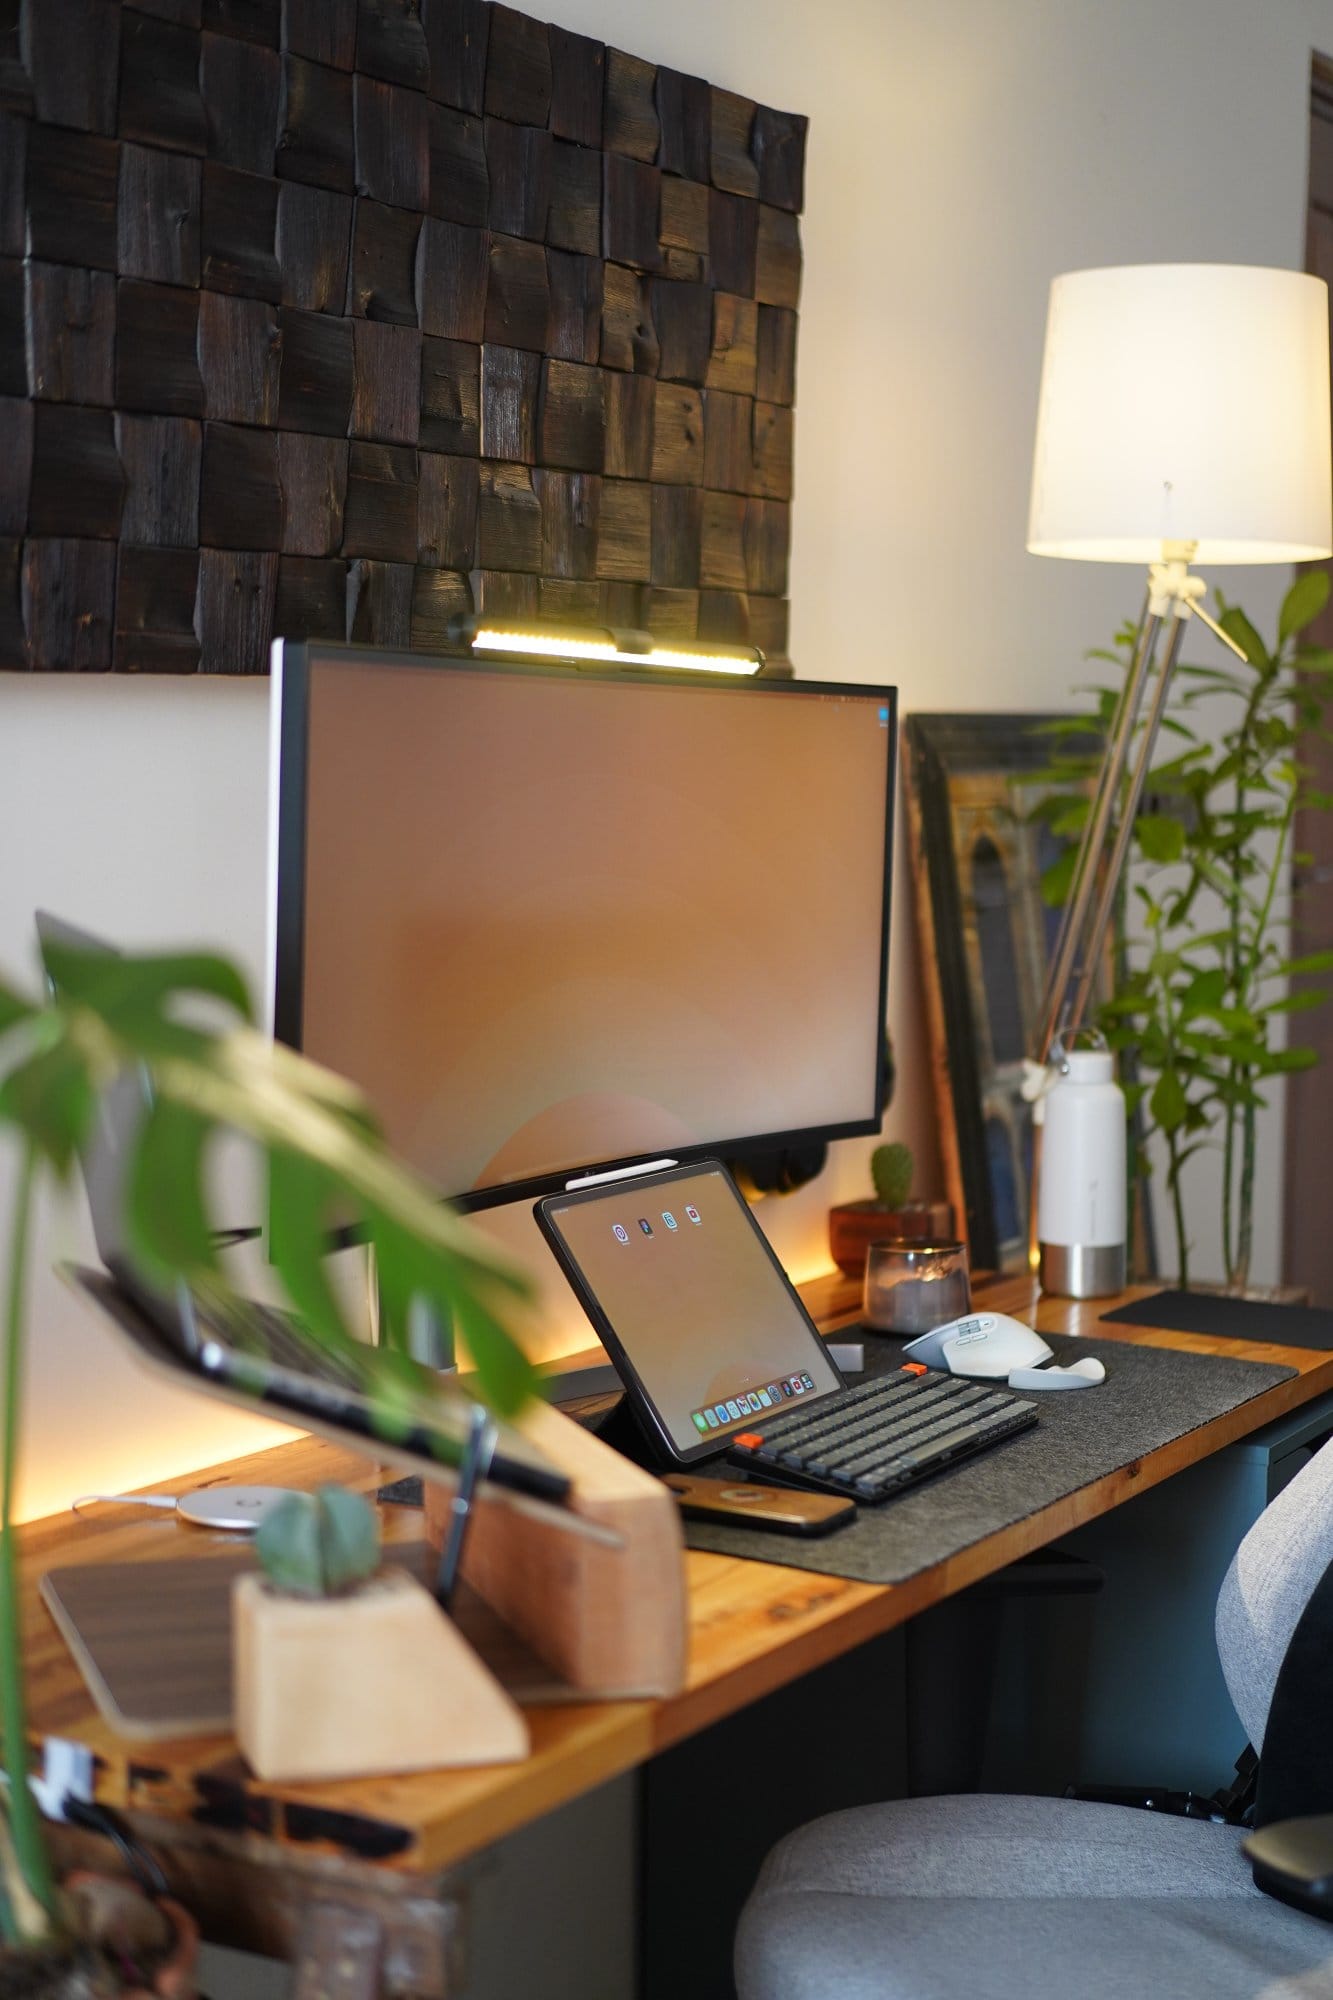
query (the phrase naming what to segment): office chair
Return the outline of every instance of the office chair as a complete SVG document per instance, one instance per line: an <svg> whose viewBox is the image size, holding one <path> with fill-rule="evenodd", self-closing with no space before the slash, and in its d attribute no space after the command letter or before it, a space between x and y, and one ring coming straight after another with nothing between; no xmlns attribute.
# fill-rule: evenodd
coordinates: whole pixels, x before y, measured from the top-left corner
<svg viewBox="0 0 1333 2000"><path fill-rule="evenodd" d="M1220 1658L1233 1704L1260 1757L1255 1836L1240 1827L1073 1799L981 1795L917 1798L833 1814L796 1831L770 1852L741 1918L735 1946L738 2000L954 2000L969 1994L989 2000L1136 2000L1159 1992L1218 2000L1308 2000L1333 1995L1333 1924L1275 1896L1318 1896L1318 1877L1333 1878L1333 1819L1322 1825L1327 1845L1299 1883L1285 1873L1292 1838L1321 1832L1321 1821L1290 1815L1333 1814L1333 1449L1330 1442L1312 1459L1254 1523L1239 1547L1220 1591L1215 1625ZM1256 1887L1243 1842L1267 1859L1266 1894Z"/></svg>

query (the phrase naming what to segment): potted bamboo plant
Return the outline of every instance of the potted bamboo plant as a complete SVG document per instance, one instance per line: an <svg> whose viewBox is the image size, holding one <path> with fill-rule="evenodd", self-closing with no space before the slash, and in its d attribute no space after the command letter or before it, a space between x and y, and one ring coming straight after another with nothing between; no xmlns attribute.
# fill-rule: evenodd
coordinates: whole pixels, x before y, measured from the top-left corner
<svg viewBox="0 0 1333 2000"><path fill-rule="evenodd" d="M455 1326L471 1351L479 1392L500 1416L513 1413L535 1389L536 1374L508 1329L527 1285L390 1154L363 1099L351 1086L256 1032L244 979L226 959L205 953L117 956L49 946L46 954L59 997L33 997L0 979L0 1123L15 1144L17 1167L4 1270L4 1348L0 1374L0 1721L8 1785L0 1820L0 1989L36 1994L137 1991L144 1983L114 1950L103 1950L85 1904L56 1882L40 1813L28 1784L28 1744L13 1524L21 1409L28 1264L34 1197L42 1177L66 1183L103 1091L130 1066L142 1066L153 1089L131 1167L126 1221L133 1256L148 1281L162 1286L180 1279L224 1301L232 1291L211 1230L206 1177L207 1154L220 1131L240 1132L260 1150L269 1180L273 1261L285 1292L311 1338L353 1356L387 1437L415 1372L407 1354L407 1316L415 1299ZM354 1338L324 1267L330 1231L353 1224L374 1252L381 1298L381 1343L372 1349Z"/></svg>

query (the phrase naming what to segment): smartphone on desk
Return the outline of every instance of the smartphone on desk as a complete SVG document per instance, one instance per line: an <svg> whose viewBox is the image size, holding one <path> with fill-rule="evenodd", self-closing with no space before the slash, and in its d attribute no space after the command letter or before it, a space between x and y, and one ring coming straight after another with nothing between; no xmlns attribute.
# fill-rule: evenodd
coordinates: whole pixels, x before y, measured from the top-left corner
<svg viewBox="0 0 1333 2000"><path fill-rule="evenodd" d="M674 1493L684 1517L807 1537L825 1535L852 1520L857 1513L856 1503L842 1497L770 1486L755 1482L734 1482L668 1473L663 1483Z"/></svg>

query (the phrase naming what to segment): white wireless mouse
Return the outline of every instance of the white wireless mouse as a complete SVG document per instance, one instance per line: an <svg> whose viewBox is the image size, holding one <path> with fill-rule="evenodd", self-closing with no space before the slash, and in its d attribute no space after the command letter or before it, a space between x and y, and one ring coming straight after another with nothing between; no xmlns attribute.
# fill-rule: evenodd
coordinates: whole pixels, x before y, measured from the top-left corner
<svg viewBox="0 0 1333 2000"><path fill-rule="evenodd" d="M1089 1356L1069 1365L1044 1368L1019 1367L1011 1371L1008 1378L1008 1387L1017 1390L1065 1390L1085 1388L1102 1384L1106 1378L1106 1371L1103 1363L1095 1357Z"/></svg>
<svg viewBox="0 0 1333 2000"><path fill-rule="evenodd" d="M905 1358L967 1377L1004 1380L1017 1368L1031 1369L1052 1358L1052 1349L1031 1327L1006 1315L981 1311L949 1322L909 1342L903 1350Z"/></svg>

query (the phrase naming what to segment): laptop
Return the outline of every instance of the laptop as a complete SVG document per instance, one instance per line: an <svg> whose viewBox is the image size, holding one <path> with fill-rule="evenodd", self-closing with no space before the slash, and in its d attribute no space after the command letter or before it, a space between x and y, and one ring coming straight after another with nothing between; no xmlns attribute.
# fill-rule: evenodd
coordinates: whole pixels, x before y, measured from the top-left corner
<svg viewBox="0 0 1333 2000"><path fill-rule="evenodd" d="M374 1445L411 1469L460 1466L467 1448L476 1404L455 1380L418 1365L419 1394L396 1409L391 1455L367 1389L367 1374L354 1357L331 1353L290 1314L252 1299L224 1302L205 1299L181 1280L169 1292L147 1283L132 1258L125 1221L127 1177L140 1125L152 1101L147 1071L134 1067L116 1078L100 1099L93 1130L78 1157L96 1245L106 1272L71 1269L72 1282L131 1338L143 1359L243 1404L261 1403L286 1420ZM571 1481L515 1430L501 1422L487 1477L499 1487L557 1504L569 1494ZM48 983L56 990L46 953L50 944L91 952L112 952L116 948L46 912L36 918Z"/></svg>
<svg viewBox="0 0 1333 2000"><path fill-rule="evenodd" d="M536 1205L537 1222L616 1367L653 1463L676 1468L724 1457L770 1480L875 1502L1036 1422L1037 1405L1009 1391L947 1374L903 1369L849 1387L723 1163L707 1161L548 1197Z"/></svg>

